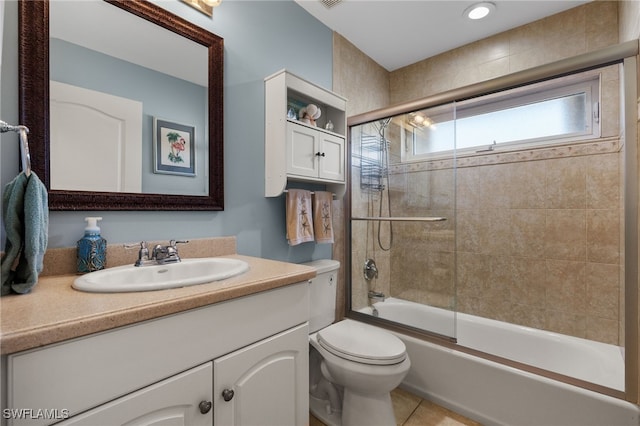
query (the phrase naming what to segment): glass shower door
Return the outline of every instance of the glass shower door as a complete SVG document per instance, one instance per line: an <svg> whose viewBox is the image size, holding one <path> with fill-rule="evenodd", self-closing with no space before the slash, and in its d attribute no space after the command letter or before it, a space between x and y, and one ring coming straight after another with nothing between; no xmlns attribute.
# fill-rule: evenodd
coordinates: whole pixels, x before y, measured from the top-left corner
<svg viewBox="0 0 640 426"><path fill-rule="evenodd" d="M455 338L456 283L455 276L455 159L454 125L438 127L438 123L451 123L454 116L455 104L402 114L351 127L351 310L448 338ZM448 147L448 154L437 159L425 157L434 143Z"/></svg>

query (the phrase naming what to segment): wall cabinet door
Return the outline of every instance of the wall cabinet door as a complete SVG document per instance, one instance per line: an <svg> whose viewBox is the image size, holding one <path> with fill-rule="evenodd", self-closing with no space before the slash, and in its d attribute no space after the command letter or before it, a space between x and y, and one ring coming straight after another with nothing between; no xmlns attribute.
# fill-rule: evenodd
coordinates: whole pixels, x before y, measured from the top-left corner
<svg viewBox="0 0 640 426"><path fill-rule="evenodd" d="M213 370L212 363L209 362L172 377L84 413L73 417L61 423L62 426L99 425L161 426L171 425L198 426L211 425L213 420L212 399L212 378Z"/></svg>
<svg viewBox="0 0 640 426"><path fill-rule="evenodd" d="M318 177L318 156L320 141L318 131L304 126L287 122L287 158L286 165L288 174L316 178Z"/></svg>
<svg viewBox="0 0 640 426"><path fill-rule="evenodd" d="M259 425L263 426L304 425L308 424L308 326L304 324L239 350L228 355L214 360L214 425Z"/></svg>
<svg viewBox="0 0 640 426"><path fill-rule="evenodd" d="M319 150L321 154L319 162L319 178L340 181L345 181L345 142L344 138L339 137L329 134L319 132L320 145Z"/></svg>
<svg viewBox="0 0 640 426"><path fill-rule="evenodd" d="M287 122L287 160L286 164L287 174L323 180L345 181L345 142L344 138L318 130L294 123Z"/></svg>

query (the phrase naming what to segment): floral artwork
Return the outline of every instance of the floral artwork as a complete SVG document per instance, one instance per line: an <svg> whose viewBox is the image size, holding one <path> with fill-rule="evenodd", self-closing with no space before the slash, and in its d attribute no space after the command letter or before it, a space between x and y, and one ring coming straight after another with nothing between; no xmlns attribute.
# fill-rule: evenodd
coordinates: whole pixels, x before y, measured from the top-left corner
<svg viewBox="0 0 640 426"><path fill-rule="evenodd" d="M159 173L178 174L182 175L195 176L195 127L154 118L154 172Z"/></svg>
<svg viewBox="0 0 640 426"><path fill-rule="evenodd" d="M171 145L171 150L168 155L169 160L174 163L179 163L184 162L184 158L180 156L181 152L185 151L186 142L184 138L178 133L174 132L169 132L166 136L168 141Z"/></svg>

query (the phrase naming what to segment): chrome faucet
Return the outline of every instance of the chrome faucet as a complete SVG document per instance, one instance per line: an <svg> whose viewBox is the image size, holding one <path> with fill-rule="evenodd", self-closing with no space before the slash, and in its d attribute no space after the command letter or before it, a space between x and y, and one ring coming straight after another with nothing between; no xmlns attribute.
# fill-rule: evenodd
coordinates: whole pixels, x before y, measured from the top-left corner
<svg viewBox="0 0 640 426"><path fill-rule="evenodd" d="M369 290L368 293L368 298L373 302L371 303L378 302L384 302L386 297L384 293L371 290Z"/></svg>
<svg viewBox="0 0 640 426"><path fill-rule="evenodd" d="M165 246L158 244L154 247L150 254L147 242L143 241L134 245L124 245L127 248L139 247L138 259L135 263L135 267L155 265L162 265L172 263L177 263L181 261L176 245L181 244L188 243L188 240L170 240L169 245Z"/></svg>

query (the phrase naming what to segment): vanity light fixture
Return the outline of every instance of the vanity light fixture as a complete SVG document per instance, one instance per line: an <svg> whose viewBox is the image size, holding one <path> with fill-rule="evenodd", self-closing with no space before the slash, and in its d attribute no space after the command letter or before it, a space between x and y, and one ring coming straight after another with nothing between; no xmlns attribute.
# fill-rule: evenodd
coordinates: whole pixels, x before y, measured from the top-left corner
<svg viewBox="0 0 640 426"><path fill-rule="evenodd" d="M199 11L211 17L212 17L213 13L213 9L221 4L222 0L181 0L185 3L189 5Z"/></svg>
<svg viewBox="0 0 640 426"><path fill-rule="evenodd" d="M496 9L496 4L489 2L481 2L472 5L464 11L464 16L472 20L477 20L482 19L486 17L490 14Z"/></svg>

